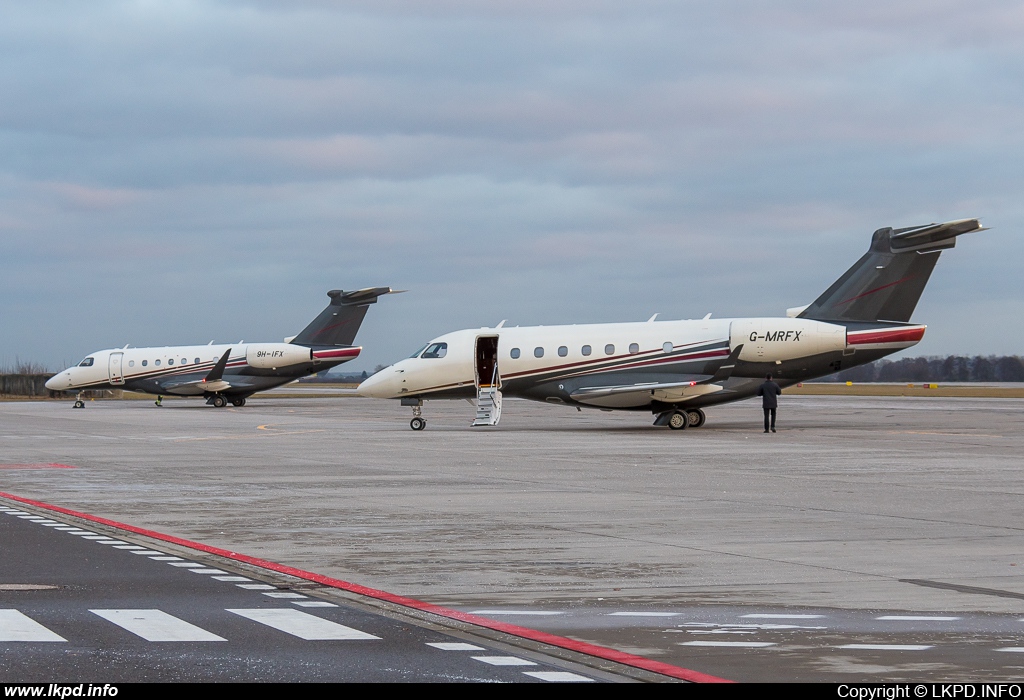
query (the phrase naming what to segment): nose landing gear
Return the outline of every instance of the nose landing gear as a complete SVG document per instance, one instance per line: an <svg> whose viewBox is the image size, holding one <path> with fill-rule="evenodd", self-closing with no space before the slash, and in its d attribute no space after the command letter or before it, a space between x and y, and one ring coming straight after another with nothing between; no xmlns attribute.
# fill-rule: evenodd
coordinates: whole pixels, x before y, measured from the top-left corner
<svg viewBox="0 0 1024 700"><path fill-rule="evenodd" d="M411 406L413 409L413 417L410 423L410 427L415 431L422 431L426 425L426 421L422 416L422 407L423 403L422 399L405 398L401 400L401 405L406 406Z"/></svg>
<svg viewBox="0 0 1024 700"><path fill-rule="evenodd" d="M82 393L77 391L76 395L76 399L73 405L73 408L77 409L85 407L85 403L82 399Z"/></svg>

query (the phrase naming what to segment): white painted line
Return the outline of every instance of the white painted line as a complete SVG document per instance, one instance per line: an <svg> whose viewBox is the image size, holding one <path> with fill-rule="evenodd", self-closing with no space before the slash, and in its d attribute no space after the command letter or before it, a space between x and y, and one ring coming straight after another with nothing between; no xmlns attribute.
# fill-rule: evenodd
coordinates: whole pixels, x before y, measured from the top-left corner
<svg viewBox="0 0 1024 700"><path fill-rule="evenodd" d="M319 607L323 608L328 607L338 607L336 604L320 600L297 600L292 602L297 606L310 608L313 607Z"/></svg>
<svg viewBox="0 0 1024 700"><path fill-rule="evenodd" d="M80 529L81 528L73 527L64 531L70 534L98 534L93 532Z"/></svg>
<svg viewBox="0 0 1024 700"><path fill-rule="evenodd" d="M275 590L276 586L265 584L236 584L237 587L249 590Z"/></svg>
<svg viewBox="0 0 1024 700"><path fill-rule="evenodd" d="M773 619L817 619L824 618L826 615L816 614L772 614L767 613L763 614L747 614L739 616L742 618Z"/></svg>
<svg viewBox="0 0 1024 700"><path fill-rule="evenodd" d="M836 648L847 649L874 650L915 651L931 649L934 645L909 645L887 644L849 644L836 647Z"/></svg>
<svg viewBox="0 0 1024 700"><path fill-rule="evenodd" d="M440 642L438 643L427 643L427 645L445 651L485 651L485 648L475 645L467 643L451 642Z"/></svg>
<svg viewBox="0 0 1024 700"><path fill-rule="evenodd" d="M0 609L0 642L66 642L67 640L38 623L17 610L11 609Z"/></svg>
<svg viewBox="0 0 1024 700"><path fill-rule="evenodd" d="M115 539L104 538L100 543L107 545L127 545L127 542Z"/></svg>
<svg viewBox="0 0 1024 700"><path fill-rule="evenodd" d="M180 641L227 641L221 637L157 609L114 609L112 610L90 610L95 614L148 641L157 642Z"/></svg>
<svg viewBox="0 0 1024 700"><path fill-rule="evenodd" d="M1005 652L1024 653L1024 647L1006 647L1002 648L999 648L994 651L1001 652Z"/></svg>
<svg viewBox="0 0 1024 700"><path fill-rule="evenodd" d="M114 549L125 550L141 550L145 548L138 545L124 544L119 545L112 545ZM108 544L107 542L103 544Z"/></svg>
<svg viewBox="0 0 1024 700"><path fill-rule="evenodd" d="M106 544L110 544L117 543L124 544L123 542L114 539L104 535L81 535L82 539L97 541Z"/></svg>
<svg viewBox="0 0 1024 700"><path fill-rule="evenodd" d="M163 561L167 562L174 561L183 561L182 558L174 556L155 556L150 558L154 561Z"/></svg>
<svg viewBox="0 0 1024 700"><path fill-rule="evenodd" d="M38 521L46 519L36 515L29 514L22 515L16 516L22 519L33 521Z"/></svg>
<svg viewBox="0 0 1024 700"><path fill-rule="evenodd" d="M204 574L227 574L227 572L223 570L212 568L192 568L188 570L193 573Z"/></svg>
<svg viewBox="0 0 1024 700"><path fill-rule="evenodd" d="M60 529L61 527L65 527L66 524L55 521L41 523L48 527L56 528Z"/></svg>
<svg viewBox="0 0 1024 700"><path fill-rule="evenodd" d="M534 662L516 657L510 656L474 656L470 658L492 665L499 666L529 666L538 665Z"/></svg>
<svg viewBox="0 0 1024 700"><path fill-rule="evenodd" d="M888 620L911 621L953 621L961 619L960 617L950 616L925 616L903 615L890 615L886 616L881 616L874 618L877 620Z"/></svg>
<svg viewBox="0 0 1024 700"><path fill-rule="evenodd" d="M130 553L144 555L162 554L163 553L156 550L142 549L144 550L134 550Z"/></svg>
<svg viewBox="0 0 1024 700"><path fill-rule="evenodd" d="M241 576L228 575L226 576L211 576L215 580L229 582L244 582L251 581L251 579Z"/></svg>
<svg viewBox="0 0 1024 700"><path fill-rule="evenodd" d="M228 609L232 613L306 640L375 640L381 638L298 610L287 608L275 609L269 608L257 609Z"/></svg>
<svg viewBox="0 0 1024 700"><path fill-rule="evenodd" d="M55 529L67 532L79 529L72 526L63 525L65 526L56 526Z"/></svg>
<svg viewBox="0 0 1024 700"><path fill-rule="evenodd" d="M273 598L282 599L305 599L306 596L297 593L285 591L276 591L274 592L264 592L263 595Z"/></svg>
<svg viewBox="0 0 1024 700"><path fill-rule="evenodd" d="M176 567L199 568L204 566L195 562L185 561L179 561L177 562L168 562L170 566Z"/></svg>
<svg viewBox="0 0 1024 700"><path fill-rule="evenodd" d="M727 641L691 641L679 643L682 646L722 647L755 648L761 648L775 646L775 643L763 642L749 642Z"/></svg>
<svg viewBox="0 0 1024 700"><path fill-rule="evenodd" d="M643 617L672 617L680 615L680 613L668 612L614 612L607 615L612 616Z"/></svg>
<svg viewBox="0 0 1024 700"><path fill-rule="evenodd" d="M569 672L543 671L538 671L534 672L522 672L526 675L542 680L552 682L596 682L595 680L576 674Z"/></svg>
<svg viewBox="0 0 1024 700"><path fill-rule="evenodd" d="M49 519L42 519L37 521L38 524L42 524L44 525L51 526L63 524Z"/></svg>
<svg viewBox="0 0 1024 700"><path fill-rule="evenodd" d="M512 610L474 610L469 614L496 616L494 615L539 616L551 616L564 614L563 612L547 611Z"/></svg>

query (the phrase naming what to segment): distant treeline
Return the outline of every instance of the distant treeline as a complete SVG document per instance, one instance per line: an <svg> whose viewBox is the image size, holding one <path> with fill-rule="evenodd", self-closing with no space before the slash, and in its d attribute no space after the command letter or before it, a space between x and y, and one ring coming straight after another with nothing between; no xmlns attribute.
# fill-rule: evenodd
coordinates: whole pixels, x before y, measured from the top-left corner
<svg viewBox="0 0 1024 700"><path fill-rule="evenodd" d="M945 357L916 357L893 360L882 359L869 364L845 370L817 381L858 382L1024 382L1024 360L1019 356L949 356Z"/></svg>

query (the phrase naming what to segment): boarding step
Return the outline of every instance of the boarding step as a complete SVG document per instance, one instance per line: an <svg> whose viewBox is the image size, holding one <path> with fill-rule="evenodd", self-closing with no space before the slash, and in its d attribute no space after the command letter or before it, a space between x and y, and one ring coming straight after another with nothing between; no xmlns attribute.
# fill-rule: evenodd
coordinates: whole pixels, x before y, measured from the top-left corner
<svg viewBox="0 0 1024 700"><path fill-rule="evenodd" d="M473 427L484 426L494 426L498 424L500 418L502 397L501 391L496 388L490 387L479 387L478 392L476 417L472 425Z"/></svg>

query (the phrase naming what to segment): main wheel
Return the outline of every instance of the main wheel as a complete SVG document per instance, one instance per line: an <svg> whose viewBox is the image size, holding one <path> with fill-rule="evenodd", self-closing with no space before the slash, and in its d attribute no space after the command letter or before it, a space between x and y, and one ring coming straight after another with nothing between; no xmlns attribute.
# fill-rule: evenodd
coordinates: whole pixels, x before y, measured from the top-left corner
<svg viewBox="0 0 1024 700"><path fill-rule="evenodd" d="M246 398L236 398L231 400L232 405L236 407L243 407L246 403Z"/></svg>
<svg viewBox="0 0 1024 700"><path fill-rule="evenodd" d="M213 397L212 401L212 405L217 408L223 408L226 404L226 399L222 396L218 395Z"/></svg>
<svg viewBox="0 0 1024 700"><path fill-rule="evenodd" d="M681 430L688 427L689 421L687 414L682 412L676 411L671 414L668 423L669 427L674 430Z"/></svg>
<svg viewBox="0 0 1024 700"><path fill-rule="evenodd" d="M413 430L417 431L421 431L425 428L426 422L423 418L419 417L415 417L410 421L410 426Z"/></svg>
<svg viewBox="0 0 1024 700"><path fill-rule="evenodd" d="M706 420L706 416L702 410L698 409L692 409L687 412L689 427L698 428L704 424Z"/></svg>

